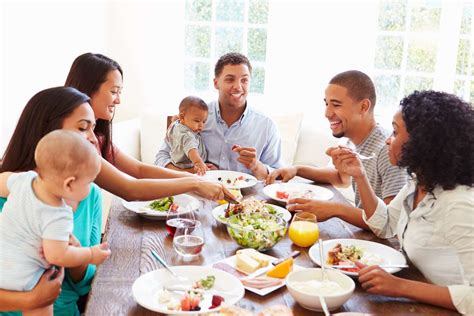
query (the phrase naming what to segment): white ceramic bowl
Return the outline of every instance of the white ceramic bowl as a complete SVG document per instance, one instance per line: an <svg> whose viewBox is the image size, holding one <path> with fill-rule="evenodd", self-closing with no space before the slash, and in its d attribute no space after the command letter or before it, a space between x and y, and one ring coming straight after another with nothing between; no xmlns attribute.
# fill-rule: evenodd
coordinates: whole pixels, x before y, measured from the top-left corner
<svg viewBox="0 0 474 316"><path fill-rule="evenodd" d="M292 271L286 278L286 285L291 295L299 305L307 309L315 311L322 311L322 309L318 295L303 292L296 289L292 286L293 282L309 281L314 279L321 280L321 268L309 268L307 269ZM325 269L328 280L338 283L344 291L335 295L325 295L323 296L330 311L337 309L349 299L355 288L355 283L350 277L336 270L330 269Z"/></svg>

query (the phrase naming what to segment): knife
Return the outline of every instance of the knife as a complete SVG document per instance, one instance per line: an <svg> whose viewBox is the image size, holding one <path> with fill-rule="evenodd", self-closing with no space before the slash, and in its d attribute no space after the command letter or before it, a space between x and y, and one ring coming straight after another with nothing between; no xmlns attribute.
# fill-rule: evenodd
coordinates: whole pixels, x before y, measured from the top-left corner
<svg viewBox="0 0 474 316"><path fill-rule="evenodd" d="M293 251L289 256L282 258L279 259L274 261L273 263L272 261L272 265L276 266L277 265L282 262L290 258L295 258L299 256L301 252L297 250L295 251Z"/></svg>

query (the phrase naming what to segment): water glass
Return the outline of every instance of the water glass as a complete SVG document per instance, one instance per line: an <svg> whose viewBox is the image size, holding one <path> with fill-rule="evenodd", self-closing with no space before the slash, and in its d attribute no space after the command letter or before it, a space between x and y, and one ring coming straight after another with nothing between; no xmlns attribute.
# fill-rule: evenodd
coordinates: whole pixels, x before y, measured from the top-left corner
<svg viewBox="0 0 474 316"><path fill-rule="evenodd" d="M185 258L194 258L200 254L205 243L205 241L201 222L197 220L183 219L180 223L176 228L174 235L173 242L173 247L177 253Z"/></svg>

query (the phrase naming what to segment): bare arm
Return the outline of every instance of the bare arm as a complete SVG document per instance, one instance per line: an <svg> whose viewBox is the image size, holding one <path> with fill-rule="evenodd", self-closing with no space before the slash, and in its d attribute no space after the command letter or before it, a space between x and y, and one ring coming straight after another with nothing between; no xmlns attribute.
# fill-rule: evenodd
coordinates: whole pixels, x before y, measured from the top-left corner
<svg viewBox="0 0 474 316"><path fill-rule="evenodd" d="M188 151L188 155L189 159L193 162L194 168L196 171L198 175L204 175L208 169L208 168L205 163L202 159L200 155L198 150L195 148L192 149Z"/></svg>
<svg viewBox="0 0 474 316"><path fill-rule="evenodd" d="M0 311L7 311L30 310L46 306L52 304L59 295L64 275L64 270L62 267L53 279L49 280L54 276L54 269L50 269L46 270L34 288L30 291L24 292L0 290Z"/></svg>
<svg viewBox="0 0 474 316"><path fill-rule="evenodd" d="M395 276L390 274L378 266L365 266L359 263L356 263L361 269L359 273L359 281L363 289L365 289L368 293L384 295L395 297L405 297L416 301L443 307L450 309L455 310L448 288L422 282L404 279Z"/></svg>
<svg viewBox="0 0 474 316"><path fill-rule="evenodd" d="M45 240L42 241L45 258L50 264L52 264L64 267L75 267L91 263L94 264L101 264L110 254L110 250L106 249L106 245L101 244L101 245L88 248L70 246L67 241Z"/></svg>
<svg viewBox="0 0 474 316"><path fill-rule="evenodd" d="M135 178L140 179L146 178L153 179L166 179L186 177L192 176L189 174L175 171L158 166L147 164L139 161L133 157L123 152L116 148L115 157L115 166L121 171Z"/></svg>
<svg viewBox="0 0 474 316"><path fill-rule="evenodd" d="M342 174L332 167L314 167L301 165L297 165L297 175L314 181L316 182L329 183L337 187L347 187L351 184L350 180L350 176Z"/></svg>
<svg viewBox="0 0 474 316"><path fill-rule="evenodd" d="M205 198L213 200L223 199L225 190L222 184L206 181L196 176L168 179L136 179L120 171L104 159L102 159L102 167L95 181L100 187L126 200L151 200L168 196L189 192L195 192Z"/></svg>
<svg viewBox="0 0 474 316"><path fill-rule="evenodd" d="M0 197L6 197L9 195L9 191L7 187L7 181L9 177L9 176L13 174L12 172L2 172L4 173L0 173Z"/></svg>

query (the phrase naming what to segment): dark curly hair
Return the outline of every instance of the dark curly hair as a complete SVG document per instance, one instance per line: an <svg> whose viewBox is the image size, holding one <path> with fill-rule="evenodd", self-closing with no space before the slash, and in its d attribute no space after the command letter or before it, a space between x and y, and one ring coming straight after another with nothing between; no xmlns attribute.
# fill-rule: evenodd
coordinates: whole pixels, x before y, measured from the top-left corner
<svg viewBox="0 0 474 316"><path fill-rule="evenodd" d="M474 132L474 112L472 105L451 94L434 91L415 91L400 102L402 116L410 139L404 144L399 165L407 168L408 174L415 174L419 184L423 186L428 192L432 192L437 185L446 190L454 189L457 185L464 185L473 186L473 171L474 167L473 156Z"/></svg>

